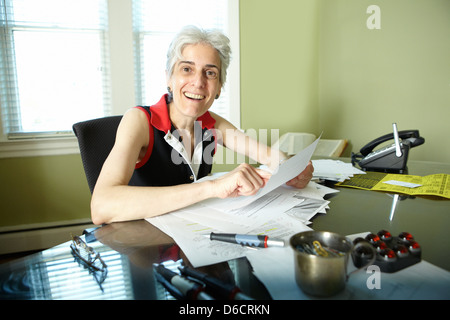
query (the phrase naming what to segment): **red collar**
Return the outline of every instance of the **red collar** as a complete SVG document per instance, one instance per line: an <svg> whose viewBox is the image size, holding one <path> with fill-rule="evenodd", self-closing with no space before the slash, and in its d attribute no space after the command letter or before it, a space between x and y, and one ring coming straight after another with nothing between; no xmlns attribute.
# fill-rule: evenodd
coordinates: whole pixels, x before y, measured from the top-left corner
<svg viewBox="0 0 450 320"><path fill-rule="evenodd" d="M157 129L166 133L170 131L172 124L169 117L168 108L166 101L167 94L162 96L159 102L154 105L150 107L151 113L151 124ZM206 128L209 129L215 128L214 127L216 120L211 116L208 111L196 119L202 123L202 129Z"/></svg>

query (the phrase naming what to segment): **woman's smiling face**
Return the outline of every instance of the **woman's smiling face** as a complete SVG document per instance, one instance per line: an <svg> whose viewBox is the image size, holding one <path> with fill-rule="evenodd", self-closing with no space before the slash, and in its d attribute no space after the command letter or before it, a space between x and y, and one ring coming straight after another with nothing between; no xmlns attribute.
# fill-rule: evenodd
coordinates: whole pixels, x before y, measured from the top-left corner
<svg viewBox="0 0 450 320"><path fill-rule="evenodd" d="M171 112L176 112L183 116L196 119L207 111L211 106L217 96L220 95L221 87L220 79L221 65L219 54L212 46L206 44L198 43L200 44L188 45L182 50L182 59L178 60L174 67L172 76L168 80L168 85L171 89L173 93L173 106L175 110L171 108Z"/></svg>

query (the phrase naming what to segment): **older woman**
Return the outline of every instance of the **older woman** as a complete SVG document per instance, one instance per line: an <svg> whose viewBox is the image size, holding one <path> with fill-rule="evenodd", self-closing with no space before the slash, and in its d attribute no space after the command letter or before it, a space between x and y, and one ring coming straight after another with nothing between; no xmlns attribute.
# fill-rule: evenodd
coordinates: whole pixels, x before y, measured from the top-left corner
<svg viewBox="0 0 450 320"><path fill-rule="evenodd" d="M253 195L261 188L270 177L270 173L255 168L245 163L218 179L192 183L210 173L216 144L220 143L237 152L242 153L263 164L273 168L287 156L247 137L226 120L208 110L220 94L225 81L230 58L229 39L219 31L207 31L192 27L185 27L175 38L168 49L167 70L167 84L169 93L163 96L155 106L133 108L126 112L118 128L115 145L104 164L93 193L91 204L92 221L97 224L146 218L166 213L212 197L222 198ZM301 174L287 183L299 188L306 186L312 176L313 169L311 163Z"/></svg>

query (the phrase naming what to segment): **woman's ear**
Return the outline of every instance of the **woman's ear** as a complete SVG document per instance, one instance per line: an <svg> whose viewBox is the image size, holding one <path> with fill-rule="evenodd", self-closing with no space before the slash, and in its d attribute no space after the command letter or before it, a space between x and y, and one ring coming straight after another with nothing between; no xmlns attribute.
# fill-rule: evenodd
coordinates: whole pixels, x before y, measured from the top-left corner
<svg viewBox="0 0 450 320"><path fill-rule="evenodd" d="M215 97L216 101L220 96L221 92L221 87L220 87Z"/></svg>

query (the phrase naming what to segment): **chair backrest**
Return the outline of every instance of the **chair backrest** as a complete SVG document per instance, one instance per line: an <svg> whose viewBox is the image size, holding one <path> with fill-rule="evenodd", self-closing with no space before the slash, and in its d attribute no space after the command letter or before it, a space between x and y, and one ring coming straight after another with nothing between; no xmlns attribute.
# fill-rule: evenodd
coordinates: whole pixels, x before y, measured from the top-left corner
<svg viewBox="0 0 450 320"><path fill-rule="evenodd" d="M80 122L73 125L73 130L78 140L84 170L91 193L93 192L97 180L103 165L111 150L114 145L118 126L123 116L112 116Z"/></svg>

